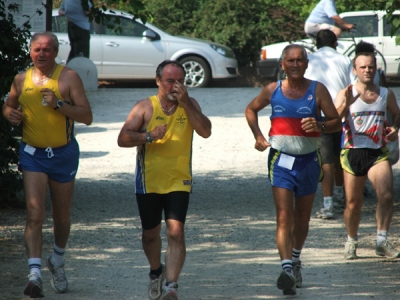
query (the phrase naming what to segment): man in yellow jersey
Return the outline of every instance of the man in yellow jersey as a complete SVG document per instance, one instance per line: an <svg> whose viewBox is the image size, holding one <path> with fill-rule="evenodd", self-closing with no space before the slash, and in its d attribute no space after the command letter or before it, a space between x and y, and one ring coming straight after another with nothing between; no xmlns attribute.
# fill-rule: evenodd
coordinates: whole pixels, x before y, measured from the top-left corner
<svg viewBox="0 0 400 300"><path fill-rule="evenodd" d="M187 89L184 85L185 71L181 65L175 61L166 60L157 67L156 74L156 82L158 86L158 94L135 103L120 132L117 143L121 147L137 147L136 174L135 182L137 202L142 225L142 245L150 265L150 282L148 292L149 299L177 299L178 278L183 266L186 254L184 227L192 184L191 161L193 130L203 138L208 138L211 134L211 121L202 113L198 102L193 98L189 97ZM161 263L161 239L160 235L162 215L163 210L167 229L166 233L168 242L165 258L165 265ZM165 278L166 284L162 286Z"/></svg>
<svg viewBox="0 0 400 300"><path fill-rule="evenodd" d="M47 185L50 190L54 231L54 250L47 260L47 265L52 274L51 285L58 294L66 292L68 285L64 270L64 254L70 231L70 215L74 184L79 161L79 146L74 137L74 121L90 125L92 121L92 112L81 79L75 71L55 63L58 52L59 44L56 36L50 32L34 33L30 43L30 54L34 66L26 71L15 76L8 97L3 106L3 115L14 126L22 123L22 141L20 145L20 167L23 173L24 187L27 209L27 216L25 232L25 239L28 257L28 264L30 271L28 283L24 290L24 294L34 298L43 296L41 273L42 239L42 226L46 216L46 201Z"/></svg>

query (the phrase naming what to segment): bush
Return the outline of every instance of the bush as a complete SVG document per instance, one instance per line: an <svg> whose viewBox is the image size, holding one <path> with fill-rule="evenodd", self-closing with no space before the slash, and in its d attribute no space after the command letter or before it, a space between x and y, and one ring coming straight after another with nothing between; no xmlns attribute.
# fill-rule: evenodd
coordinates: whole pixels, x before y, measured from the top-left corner
<svg viewBox="0 0 400 300"><path fill-rule="evenodd" d="M9 90L15 75L22 70L25 70L30 61L27 42L30 37L29 24L25 24L20 28L16 27L12 14L7 14L4 0L0 0L0 64L2 73L0 83L0 99L2 104ZM20 128L13 128L7 120L0 113L0 187L1 193L0 202L0 206L10 206L17 197L18 192L22 189L22 179L21 174L16 167L19 161L18 148L19 144L18 139L21 134ZM15 12L18 8L14 5L7 6L11 12Z"/></svg>

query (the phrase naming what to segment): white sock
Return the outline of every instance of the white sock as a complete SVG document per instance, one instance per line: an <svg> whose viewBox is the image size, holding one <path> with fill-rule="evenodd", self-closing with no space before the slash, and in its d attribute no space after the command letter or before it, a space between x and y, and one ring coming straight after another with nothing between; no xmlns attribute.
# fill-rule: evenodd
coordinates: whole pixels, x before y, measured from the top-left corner
<svg viewBox="0 0 400 300"><path fill-rule="evenodd" d="M380 246L386 239L387 241L387 231L383 230L377 230L377 243L376 241L377 246Z"/></svg>
<svg viewBox="0 0 400 300"><path fill-rule="evenodd" d="M30 270L30 274L36 273L40 278L41 276L41 258L29 258L28 261L28 265Z"/></svg>
<svg viewBox="0 0 400 300"><path fill-rule="evenodd" d="M330 197L325 197L323 198L324 208L327 209L332 207L332 196L328 196Z"/></svg>
<svg viewBox="0 0 400 300"><path fill-rule="evenodd" d="M54 244L54 249L52 255L52 262L55 266L59 266L63 264L64 262L64 258L65 248L61 248Z"/></svg>
<svg viewBox="0 0 400 300"><path fill-rule="evenodd" d="M352 239L349 235L348 237L348 241L354 241L352 242L357 241L358 241L358 235L357 235L353 238Z"/></svg>

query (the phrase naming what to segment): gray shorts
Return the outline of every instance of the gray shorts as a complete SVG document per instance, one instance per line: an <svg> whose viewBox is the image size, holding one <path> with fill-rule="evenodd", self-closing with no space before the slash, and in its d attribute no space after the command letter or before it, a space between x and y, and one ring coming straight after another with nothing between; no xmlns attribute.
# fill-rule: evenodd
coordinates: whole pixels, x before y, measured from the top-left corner
<svg viewBox="0 0 400 300"><path fill-rule="evenodd" d="M339 132L329 133L322 133L321 136L321 143L320 152L322 160L322 164L333 164L340 156L342 131L337 131Z"/></svg>

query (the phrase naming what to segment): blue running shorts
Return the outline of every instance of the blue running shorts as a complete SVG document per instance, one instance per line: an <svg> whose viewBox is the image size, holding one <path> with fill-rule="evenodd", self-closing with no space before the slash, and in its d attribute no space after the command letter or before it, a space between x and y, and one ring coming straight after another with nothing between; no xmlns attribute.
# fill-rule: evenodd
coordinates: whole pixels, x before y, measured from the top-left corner
<svg viewBox="0 0 400 300"><path fill-rule="evenodd" d="M317 191L318 185L323 176L323 172L321 166L321 157L318 151L313 152L303 155L297 155L287 154L275 149L271 148L268 157L268 177L270 182L273 187L285 188L294 192L295 197L300 197L313 194ZM284 165L282 156L286 156L286 160L291 162Z"/></svg>
<svg viewBox="0 0 400 300"><path fill-rule="evenodd" d="M19 150L20 156L20 161L19 165L20 169L31 172L39 172L47 174L52 180L62 183L71 182L75 177L78 169L79 161L79 146L75 138L72 141L62 147L54 148L35 148L21 141Z"/></svg>

